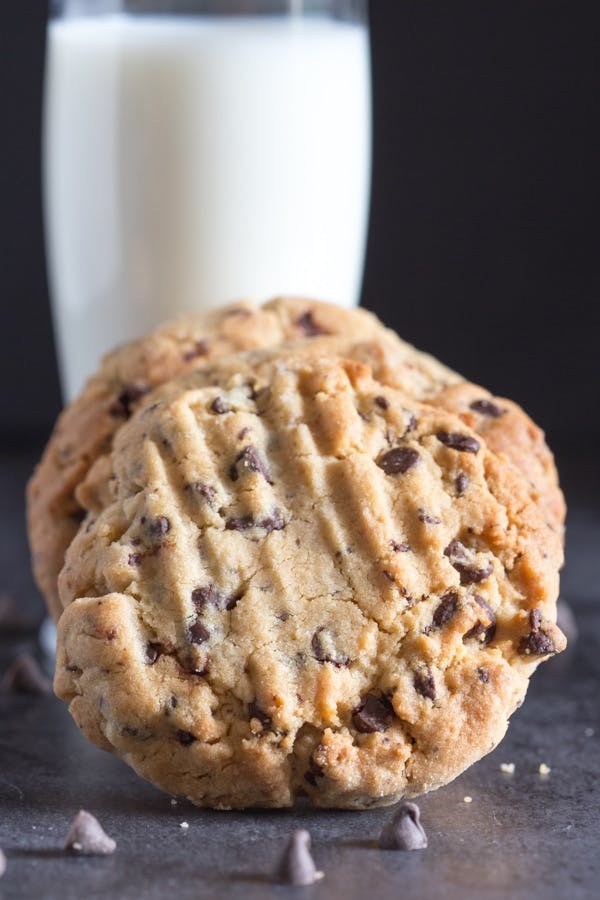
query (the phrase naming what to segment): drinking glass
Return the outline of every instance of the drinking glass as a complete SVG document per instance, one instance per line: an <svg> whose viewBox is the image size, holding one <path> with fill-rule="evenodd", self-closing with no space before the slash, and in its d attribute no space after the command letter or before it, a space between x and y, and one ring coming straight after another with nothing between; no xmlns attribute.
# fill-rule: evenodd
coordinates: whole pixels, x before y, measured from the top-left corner
<svg viewBox="0 0 600 900"><path fill-rule="evenodd" d="M244 297L263 299L280 294L306 295L352 307L360 298L370 191L371 139L370 57L365 0L116 0L64 0L52 3L48 29L44 124L44 181L46 233L53 314L64 397L71 400L108 348L142 334L173 315L214 307Z"/></svg>

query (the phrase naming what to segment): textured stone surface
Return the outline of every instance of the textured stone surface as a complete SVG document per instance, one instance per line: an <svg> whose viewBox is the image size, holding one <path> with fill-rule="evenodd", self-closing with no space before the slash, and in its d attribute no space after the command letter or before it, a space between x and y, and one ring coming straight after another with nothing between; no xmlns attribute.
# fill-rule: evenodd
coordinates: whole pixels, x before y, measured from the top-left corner
<svg viewBox="0 0 600 900"><path fill-rule="evenodd" d="M567 897L583 900L595 896L600 872L597 843L600 826L600 707L597 700L600 675L600 522L597 510L597 463L588 467L584 459L573 468L577 475L566 481L571 506L563 596L573 605L580 629L579 642L535 675L526 703L514 716L507 737L496 751L450 785L419 800L423 821L430 847L421 853L388 853L378 850L376 841L391 810L364 812L320 812L302 807L293 812L223 813L198 810L183 801L173 808L168 797L145 784L116 759L92 747L77 732L65 708L55 699L6 694L0 700L0 841L9 865L0 885L1 900L17 898L163 898L273 898L296 895L300 889L272 885L268 880L289 835L298 827L310 830L314 860L326 877L302 894L315 900L346 898L475 900L550 900ZM32 624L42 617L29 576L23 530L21 489L32 454L0 459L1 530L0 555L1 589L16 596ZM114 856L103 859L70 858L60 849L73 816L82 805L95 815L119 844ZM0 636L0 672L16 650L32 646L35 631ZM500 772L501 762L517 766L513 776ZM547 778L537 772L542 761L552 768Z"/></svg>

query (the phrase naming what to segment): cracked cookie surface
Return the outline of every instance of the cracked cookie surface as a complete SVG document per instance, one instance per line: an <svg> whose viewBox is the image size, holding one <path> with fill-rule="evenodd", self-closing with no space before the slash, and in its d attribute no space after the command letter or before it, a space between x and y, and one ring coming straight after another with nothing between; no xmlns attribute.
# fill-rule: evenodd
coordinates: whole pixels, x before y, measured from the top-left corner
<svg viewBox="0 0 600 900"><path fill-rule="evenodd" d="M287 806L305 794L318 806L359 808L391 803L445 784L498 743L537 663L566 644L555 623L561 541L544 519L522 475L458 417L379 382L364 363L307 354L264 352L228 359L161 387L117 434L111 460L116 490L114 502L85 524L70 547L59 583L65 611L60 619L55 687L86 736L119 755L144 777L168 791L214 807Z"/></svg>

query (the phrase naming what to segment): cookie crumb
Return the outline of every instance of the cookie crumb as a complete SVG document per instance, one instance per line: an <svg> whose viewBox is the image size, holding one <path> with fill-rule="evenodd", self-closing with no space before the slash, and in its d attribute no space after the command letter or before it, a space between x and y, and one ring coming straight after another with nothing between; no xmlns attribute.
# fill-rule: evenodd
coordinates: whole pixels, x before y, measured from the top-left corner
<svg viewBox="0 0 600 900"><path fill-rule="evenodd" d="M549 775L551 771L551 768L544 762L543 762L539 765L539 769L538 769L540 776L545 777Z"/></svg>
<svg viewBox="0 0 600 900"><path fill-rule="evenodd" d="M465 797L464 795L463 801L464 803L469 804L472 802L472 797L468 795L466 795Z"/></svg>
<svg viewBox="0 0 600 900"><path fill-rule="evenodd" d="M182 830L186 831L189 827L189 823L186 821L182 821L179 826Z"/></svg>
<svg viewBox="0 0 600 900"><path fill-rule="evenodd" d="M515 771L515 763L500 763L500 769L503 773L512 775Z"/></svg>
<svg viewBox="0 0 600 900"><path fill-rule="evenodd" d="M27 653L17 655L0 681L0 691L7 691L25 693L41 696L48 695L51 691L51 684L32 655Z"/></svg>
<svg viewBox="0 0 600 900"><path fill-rule="evenodd" d="M392 818L384 827L379 839L379 845L380 849L403 850L414 850L425 849L428 843L426 834L420 822L420 808L413 802L403 802Z"/></svg>
<svg viewBox="0 0 600 900"><path fill-rule="evenodd" d="M80 810L74 819L65 842L65 849L73 851L80 855L108 855L113 854L117 846L115 841L107 835L96 818L85 810Z"/></svg>
<svg viewBox="0 0 600 900"><path fill-rule="evenodd" d="M302 829L294 832L290 838L282 856L275 875L275 880L282 883L298 886L309 885L324 877L324 873L317 870L310 852L311 841L310 834L307 830Z"/></svg>

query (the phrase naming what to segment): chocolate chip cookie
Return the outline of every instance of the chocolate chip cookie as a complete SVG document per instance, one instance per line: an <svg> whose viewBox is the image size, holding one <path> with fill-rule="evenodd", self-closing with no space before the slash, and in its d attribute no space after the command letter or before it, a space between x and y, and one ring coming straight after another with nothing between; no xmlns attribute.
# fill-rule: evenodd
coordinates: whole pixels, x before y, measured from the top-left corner
<svg viewBox="0 0 600 900"><path fill-rule="evenodd" d="M156 391L116 434L110 462L115 481L114 500L96 516L90 516L69 548L59 584L65 610L59 622L55 687L84 733L99 746L116 753L144 777L165 790L211 807L288 806L304 794L317 806L359 808L386 804L444 785L499 742L538 662L564 648L565 639L555 624L562 540L548 525L523 475L459 417L378 381L363 362L289 351L242 354L174 380Z"/></svg>

